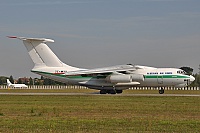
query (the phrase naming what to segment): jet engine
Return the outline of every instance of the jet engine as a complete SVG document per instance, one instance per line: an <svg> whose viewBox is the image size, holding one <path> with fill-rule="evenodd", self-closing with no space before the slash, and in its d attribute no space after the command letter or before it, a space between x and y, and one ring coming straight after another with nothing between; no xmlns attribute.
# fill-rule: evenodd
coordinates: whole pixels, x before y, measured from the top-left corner
<svg viewBox="0 0 200 133"><path fill-rule="evenodd" d="M144 76L139 74L134 74L124 75L120 74L118 75L110 75L105 79L109 82L114 83L129 83L134 81L139 82L144 81Z"/></svg>
<svg viewBox="0 0 200 133"><path fill-rule="evenodd" d="M144 75L140 74L133 74L131 75L132 81L140 82L144 81Z"/></svg>

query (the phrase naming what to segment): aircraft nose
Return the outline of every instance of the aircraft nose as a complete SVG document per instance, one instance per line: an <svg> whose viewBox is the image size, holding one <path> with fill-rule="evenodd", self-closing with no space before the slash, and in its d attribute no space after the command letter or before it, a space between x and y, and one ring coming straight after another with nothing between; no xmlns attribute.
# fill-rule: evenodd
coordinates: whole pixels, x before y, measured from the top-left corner
<svg viewBox="0 0 200 133"><path fill-rule="evenodd" d="M195 79L191 74L190 77L190 82L193 82Z"/></svg>

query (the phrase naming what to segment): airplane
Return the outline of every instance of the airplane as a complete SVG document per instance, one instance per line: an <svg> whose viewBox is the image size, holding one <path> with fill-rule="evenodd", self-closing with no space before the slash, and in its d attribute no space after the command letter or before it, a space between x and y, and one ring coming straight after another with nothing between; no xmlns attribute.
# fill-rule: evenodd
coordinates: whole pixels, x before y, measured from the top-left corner
<svg viewBox="0 0 200 133"><path fill-rule="evenodd" d="M21 88L27 88L28 86L24 84L12 84L9 80L8 78L7 80L7 85L8 87Z"/></svg>
<svg viewBox="0 0 200 133"><path fill-rule="evenodd" d="M158 87L159 93L163 95L165 87L185 87L191 84L195 79L192 75L186 75L185 71L178 68L158 68L146 66L127 64L123 65L119 65L107 67L91 69L85 69L76 67L63 63L52 51L47 45L47 44L55 41L51 39L41 38L28 38L24 37L8 36L10 38L14 38L22 40L31 58L34 63L34 66L31 72L38 74L53 80L68 84L83 86L93 89L100 90L100 94L119 94L123 92L123 90L127 89L131 87Z"/></svg>

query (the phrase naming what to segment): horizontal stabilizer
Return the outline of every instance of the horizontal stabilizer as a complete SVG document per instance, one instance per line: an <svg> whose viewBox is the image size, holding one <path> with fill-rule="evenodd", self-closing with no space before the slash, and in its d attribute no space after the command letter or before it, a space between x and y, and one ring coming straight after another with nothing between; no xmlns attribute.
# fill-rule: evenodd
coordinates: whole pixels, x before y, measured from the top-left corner
<svg viewBox="0 0 200 133"><path fill-rule="evenodd" d="M19 39L24 41L28 40L26 41L30 40L31 41L35 41L48 42L53 42L55 41L51 39L41 38L29 38L23 37L11 36L7 36L8 38Z"/></svg>

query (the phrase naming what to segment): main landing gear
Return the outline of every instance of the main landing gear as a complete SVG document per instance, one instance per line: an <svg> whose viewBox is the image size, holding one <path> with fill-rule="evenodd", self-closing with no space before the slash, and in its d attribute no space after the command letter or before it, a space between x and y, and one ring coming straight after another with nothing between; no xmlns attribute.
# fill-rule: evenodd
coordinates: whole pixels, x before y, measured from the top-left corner
<svg viewBox="0 0 200 133"><path fill-rule="evenodd" d="M162 86L160 90L159 88L159 94L164 94L164 88Z"/></svg>
<svg viewBox="0 0 200 133"><path fill-rule="evenodd" d="M100 90L100 94L117 94L115 93L119 94L123 92L122 90L117 90L111 89L113 90Z"/></svg>

